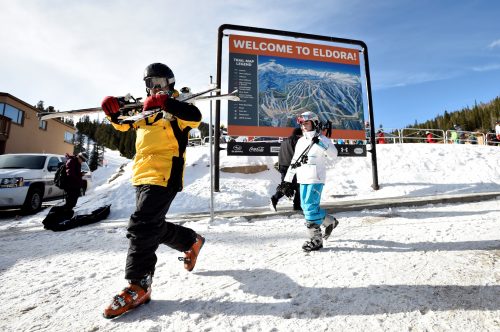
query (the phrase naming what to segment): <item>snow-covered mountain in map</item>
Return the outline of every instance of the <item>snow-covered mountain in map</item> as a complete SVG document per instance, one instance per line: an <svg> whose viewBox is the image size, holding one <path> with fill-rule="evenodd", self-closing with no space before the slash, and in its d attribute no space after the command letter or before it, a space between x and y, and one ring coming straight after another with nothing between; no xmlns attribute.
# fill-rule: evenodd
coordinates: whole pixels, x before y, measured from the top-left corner
<svg viewBox="0 0 500 332"><path fill-rule="evenodd" d="M337 128L363 130L363 107L361 83L359 76L338 72L286 67L272 60L258 65L259 102L259 126L270 126L293 127L295 119L301 112L312 111L318 114L321 122L331 121L334 129Z"/></svg>

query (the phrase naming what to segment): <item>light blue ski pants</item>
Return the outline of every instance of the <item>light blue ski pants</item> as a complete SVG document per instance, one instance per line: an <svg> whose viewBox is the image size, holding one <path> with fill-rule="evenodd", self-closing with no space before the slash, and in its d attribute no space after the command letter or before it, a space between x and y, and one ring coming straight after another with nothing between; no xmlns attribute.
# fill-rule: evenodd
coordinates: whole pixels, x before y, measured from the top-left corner
<svg viewBox="0 0 500 332"><path fill-rule="evenodd" d="M320 183L318 184L300 184L300 192L301 206L306 222L313 223L321 225L326 215L326 211L320 208L321 195L324 185Z"/></svg>

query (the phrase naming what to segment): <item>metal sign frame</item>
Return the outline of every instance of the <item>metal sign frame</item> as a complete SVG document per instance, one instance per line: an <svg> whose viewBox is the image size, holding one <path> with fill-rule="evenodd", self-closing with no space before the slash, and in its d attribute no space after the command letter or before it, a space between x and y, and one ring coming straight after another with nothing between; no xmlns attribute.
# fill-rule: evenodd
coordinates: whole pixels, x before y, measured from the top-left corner
<svg viewBox="0 0 500 332"><path fill-rule="evenodd" d="M217 67L216 84L220 89L222 80L222 54L224 33L226 30L241 31L267 35L284 36L288 37L323 41L335 43L355 45L359 47L360 51L363 55L364 67L364 71L366 82L366 88L370 128L371 156L372 162L372 180L373 178L372 189L379 190L376 152L375 135L375 124L373 114L373 106L371 88L371 82L369 70L368 50L367 46L363 41L318 35L277 30L228 24L224 24L219 27L218 34L217 61ZM214 150L214 190L219 193L220 169L220 146L219 142L220 134L220 100L217 99L215 111L215 130L214 137L215 141Z"/></svg>

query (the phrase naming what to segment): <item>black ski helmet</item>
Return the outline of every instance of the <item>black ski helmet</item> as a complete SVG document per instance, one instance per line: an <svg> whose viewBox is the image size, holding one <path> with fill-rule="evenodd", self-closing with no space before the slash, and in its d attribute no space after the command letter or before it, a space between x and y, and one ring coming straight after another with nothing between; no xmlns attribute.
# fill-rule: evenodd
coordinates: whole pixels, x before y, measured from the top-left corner
<svg viewBox="0 0 500 332"><path fill-rule="evenodd" d="M175 81L175 77L173 72L169 67L164 64L160 63L153 63L149 65L145 69L143 78L145 82L147 78L152 77L162 77L166 78L168 83L169 89L173 91L174 89Z"/></svg>

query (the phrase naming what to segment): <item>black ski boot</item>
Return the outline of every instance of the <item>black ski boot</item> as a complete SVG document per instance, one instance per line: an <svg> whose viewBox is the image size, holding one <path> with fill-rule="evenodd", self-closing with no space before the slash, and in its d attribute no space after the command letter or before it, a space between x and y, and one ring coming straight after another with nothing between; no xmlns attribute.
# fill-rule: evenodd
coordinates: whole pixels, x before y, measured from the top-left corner
<svg viewBox="0 0 500 332"><path fill-rule="evenodd" d="M306 223L306 227L308 228L308 232L311 239L307 241L302 245L302 249L307 252L319 250L319 249L323 248L323 242L321 229L319 224L311 223Z"/></svg>

